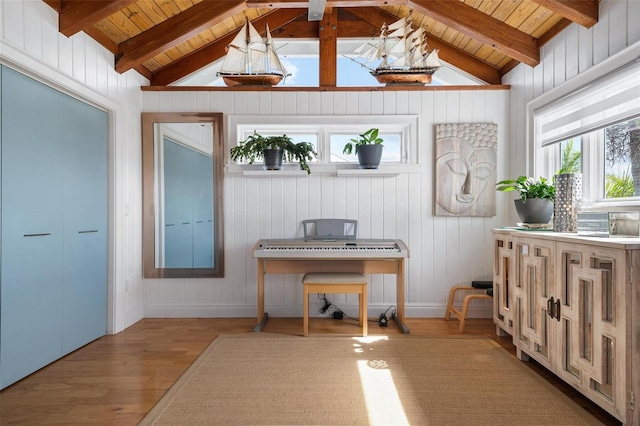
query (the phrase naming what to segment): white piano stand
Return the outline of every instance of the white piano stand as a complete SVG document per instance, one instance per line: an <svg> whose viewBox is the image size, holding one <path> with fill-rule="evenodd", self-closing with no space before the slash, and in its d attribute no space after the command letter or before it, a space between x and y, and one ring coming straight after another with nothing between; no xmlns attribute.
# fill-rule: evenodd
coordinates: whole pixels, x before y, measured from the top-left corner
<svg viewBox="0 0 640 426"><path fill-rule="evenodd" d="M396 314L394 320L403 333L408 334L409 330L405 324L405 259L409 257L409 250L402 240L389 240L309 241L289 239L290 240L259 240L254 247L254 256L258 262L257 287L257 324L254 328L254 332L261 332L269 316L265 311L264 302L265 295L264 286L266 274L296 274L334 272L372 274L396 274Z"/></svg>

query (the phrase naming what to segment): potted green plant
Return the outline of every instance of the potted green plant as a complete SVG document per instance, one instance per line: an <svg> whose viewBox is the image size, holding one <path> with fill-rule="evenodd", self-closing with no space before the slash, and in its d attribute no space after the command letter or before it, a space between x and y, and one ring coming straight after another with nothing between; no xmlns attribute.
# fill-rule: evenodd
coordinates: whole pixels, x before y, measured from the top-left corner
<svg viewBox="0 0 640 426"><path fill-rule="evenodd" d="M355 151L358 156L359 163L359 167L363 169L377 169L380 163L383 147L383 138L378 137L379 129L375 128L371 128L356 139L350 139L343 148L343 153L348 155Z"/></svg>
<svg viewBox="0 0 640 426"><path fill-rule="evenodd" d="M264 159L263 168L267 170L281 170L283 159L290 162L298 162L301 168L310 174L310 169L307 161L312 159L318 155L312 143L304 142L294 143L291 137L286 135L268 136L261 135L255 132L244 140L239 142L237 146L230 149L230 156L232 160L237 161L247 160L249 164L253 164L257 159Z"/></svg>
<svg viewBox="0 0 640 426"><path fill-rule="evenodd" d="M501 181L497 183L497 190L505 192L517 191L519 194L519 199L513 200L518 214L523 223L532 224L544 224L548 223L553 213L555 196L555 186L545 178L541 177L537 180L533 178L525 176L519 176L516 180L510 179Z"/></svg>

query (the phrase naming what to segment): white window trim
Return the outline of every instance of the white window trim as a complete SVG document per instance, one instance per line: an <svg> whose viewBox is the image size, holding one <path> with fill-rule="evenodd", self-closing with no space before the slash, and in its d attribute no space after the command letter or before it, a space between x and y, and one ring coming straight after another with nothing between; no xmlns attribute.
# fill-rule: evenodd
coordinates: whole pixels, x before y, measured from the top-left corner
<svg viewBox="0 0 640 426"><path fill-rule="evenodd" d="M261 165L239 165L230 159L229 149L237 145L243 134L257 132L274 131L280 134L318 134L318 162L309 163L312 173L350 175L376 174L383 175L395 175L401 173L415 173L419 172L418 157L418 115L342 115L338 116L252 115L227 115L227 126L225 162L227 173L234 174L243 173L250 176L261 176ZM401 154L402 162L382 163L379 169L367 172L363 171L355 172L358 167L357 163L333 163L329 162L330 144L330 135L337 133L361 133L373 127L378 128L381 133L401 133ZM296 164L289 167L285 166L282 175L306 175L305 171L297 170ZM353 170L345 173L344 170ZM275 172L266 172L271 175Z"/></svg>
<svg viewBox="0 0 640 426"><path fill-rule="evenodd" d="M541 137L537 130L535 112L550 108L555 104L585 88L602 78L637 60L640 56L640 43L636 43L617 54L535 99L527 103L526 130L526 175L531 176L553 177L560 165L559 150L547 145L547 149L543 149ZM587 141L589 136L583 135L582 146L583 190L583 208L596 210L609 208L632 207L640 207L640 198L636 197L622 200L603 199L604 190L602 178L604 173L603 141Z"/></svg>

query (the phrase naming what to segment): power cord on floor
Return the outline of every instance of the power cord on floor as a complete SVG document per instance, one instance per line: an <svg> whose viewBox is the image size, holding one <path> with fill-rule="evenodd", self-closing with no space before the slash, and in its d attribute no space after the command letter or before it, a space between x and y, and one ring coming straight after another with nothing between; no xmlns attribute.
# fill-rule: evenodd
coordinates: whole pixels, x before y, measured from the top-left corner
<svg viewBox="0 0 640 426"><path fill-rule="evenodd" d="M318 294L318 298L324 302L320 310L321 313L324 314L328 312L334 319L338 319L340 320L346 317L355 321L359 321L359 320L350 316L346 314L337 306L332 303L326 298L326 294L321 294L323 295Z"/></svg>
<svg viewBox="0 0 640 426"><path fill-rule="evenodd" d="M325 314L328 312L334 319L342 320L345 317L355 321L359 321L359 318L354 318L344 313L339 307L332 303L326 298L326 294L318 294L318 298L323 302L322 306L320 309L320 313ZM387 327L389 318L394 320L396 316L396 306L390 306L386 311L380 314L378 320L368 320L368 322L378 322L378 325L382 327Z"/></svg>

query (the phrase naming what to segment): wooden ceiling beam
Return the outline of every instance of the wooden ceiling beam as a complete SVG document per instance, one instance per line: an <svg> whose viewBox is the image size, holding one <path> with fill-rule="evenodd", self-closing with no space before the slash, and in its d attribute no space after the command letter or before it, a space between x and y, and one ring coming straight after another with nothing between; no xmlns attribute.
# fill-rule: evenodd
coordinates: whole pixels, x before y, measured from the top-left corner
<svg viewBox="0 0 640 426"><path fill-rule="evenodd" d="M446 42L431 35L427 35L427 40L430 47L439 50L439 55L442 60L490 84L501 84L501 78L498 69L489 64L478 59L472 55ZM381 28L384 22L388 24L398 19L398 17L379 8L354 8L347 11L370 25L377 28Z"/></svg>
<svg viewBox="0 0 640 426"><path fill-rule="evenodd" d="M320 23L318 36L319 40L319 87L337 87L337 38L338 28L337 9L335 13L325 13Z"/></svg>
<svg viewBox="0 0 640 426"><path fill-rule="evenodd" d="M434 19L439 22L481 42L519 61L532 66L538 65L540 61L540 55L537 40L533 37L507 24L457 0L410 0L409 7Z"/></svg>
<svg viewBox="0 0 640 426"><path fill-rule="evenodd" d="M74 0L61 0L60 4L59 23L59 31L68 37L76 33L92 26L101 20L106 18L138 0L106 0L96 1Z"/></svg>
<svg viewBox="0 0 640 426"><path fill-rule="evenodd" d="M325 9L330 8L357 7L388 6L407 5L409 0L326 0ZM267 0L247 0L247 8L269 8L273 9L288 8L308 8L309 4L309 0L275 0L271 1Z"/></svg>
<svg viewBox="0 0 640 426"><path fill-rule="evenodd" d="M145 61L187 40L201 32L241 12L246 9L245 1L228 0L226 1L203 1L151 28L134 37L119 44L115 68L117 72L122 73L141 64Z"/></svg>
<svg viewBox="0 0 640 426"><path fill-rule="evenodd" d="M599 12L599 0L532 0L533 2L578 24L586 28L590 28L598 22Z"/></svg>
<svg viewBox="0 0 640 426"><path fill-rule="evenodd" d="M304 39L314 39L318 38L319 30L319 22L301 21L293 21L276 30L271 32L273 38ZM378 35L380 30L363 21L346 21L338 20L338 38L370 38Z"/></svg>
<svg viewBox="0 0 640 426"><path fill-rule="evenodd" d="M168 85L204 67L226 55L226 48L241 29L237 29L209 44L177 60L153 73L151 80L151 85L158 86ZM252 21L253 24L261 35L265 35L265 24L268 23L272 33L279 28L284 25L307 13L307 8L302 9L282 9L267 13Z"/></svg>

